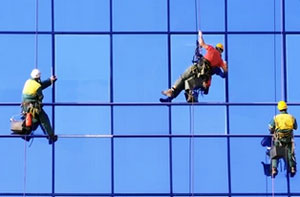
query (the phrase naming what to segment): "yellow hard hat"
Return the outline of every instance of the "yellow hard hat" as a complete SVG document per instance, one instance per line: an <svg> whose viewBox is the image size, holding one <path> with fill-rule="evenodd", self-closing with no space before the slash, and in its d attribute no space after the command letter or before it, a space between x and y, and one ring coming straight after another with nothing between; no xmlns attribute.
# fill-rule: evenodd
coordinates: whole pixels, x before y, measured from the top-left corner
<svg viewBox="0 0 300 197"><path fill-rule="evenodd" d="M279 111L286 110L287 109L287 105L286 102L282 101L279 101L277 106Z"/></svg>
<svg viewBox="0 0 300 197"><path fill-rule="evenodd" d="M216 48L220 48L223 52L224 48L224 47L221 43L217 43L219 44L216 44Z"/></svg>

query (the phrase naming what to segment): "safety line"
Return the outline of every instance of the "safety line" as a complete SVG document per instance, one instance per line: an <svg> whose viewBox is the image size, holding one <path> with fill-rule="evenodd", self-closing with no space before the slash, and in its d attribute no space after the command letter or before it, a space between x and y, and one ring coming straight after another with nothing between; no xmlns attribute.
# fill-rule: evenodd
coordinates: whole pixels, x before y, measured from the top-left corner
<svg viewBox="0 0 300 197"><path fill-rule="evenodd" d="M195 158L194 149L194 110L193 101L189 108L190 114L190 134L191 136L189 142L189 156L190 166L189 170L190 180L190 184L189 191L192 197L194 196L194 160L195 162L194 156Z"/></svg>
<svg viewBox="0 0 300 197"><path fill-rule="evenodd" d="M26 166L27 160L27 142L28 141L24 140L24 175L23 182L24 180L23 191L23 197L27 196L26 195L26 180L27 172L26 174L27 170L27 164Z"/></svg>
<svg viewBox="0 0 300 197"><path fill-rule="evenodd" d="M38 7L39 5L38 0L36 0L36 8L35 12L36 10L35 25L36 28L35 33L35 68L38 68L38 28L39 16L38 18L39 12L38 13L39 9Z"/></svg>
<svg viewBox="0 0 300 197"><path fill-rule="evenodd" d="M199 29L198 24L198 2L199 1L195 0L195 15L196 19L195 17L196 27L196 31L200 30ZM200 17L199 20L200 22Z"/></svg>

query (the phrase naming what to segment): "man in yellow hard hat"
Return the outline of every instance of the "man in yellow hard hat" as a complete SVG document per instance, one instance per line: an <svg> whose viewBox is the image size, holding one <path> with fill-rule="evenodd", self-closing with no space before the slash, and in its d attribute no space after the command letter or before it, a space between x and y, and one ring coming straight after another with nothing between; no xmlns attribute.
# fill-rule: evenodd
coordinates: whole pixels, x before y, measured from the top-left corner
<svg viewBox="0 0 300 197"><path fill-rule="evenodd" d="M25 82L22 94L22 107L23 113L24 115L30 113L30 114L32 118L32 125L28 126L27 126L26 130L33 131L31 130L36 130L39 125L41 125L41 127L44 133L48 135L49 143L50 144L51 144L57 140L57 136L55 135L54 134L53 128L51 127L49 118L45 111L43 109L42 101L44 97L42 90L43 90L48 87L52 84L57 80L56 76L52 76L46 80L42 81L41 78L41 74L40 70L36 69L33 69L31 73L31 78L29 79ZM28 141L31 138L23 138Z"/></svg>
<svg viewBox="0 0 300 197"><path fill-rule="evenodd" d="M296 160L294 150L294 143L293 130L297 130L297 122L295 118L291 115L287 113L287 106L286 102L282 101L279 101L277 106L280 113L277 115L270 121L269 126L270 133L273 134L273 140L274 146L281 147L285 147L287 150L287 160L291 177L295 176L296 170ZM277 167L278 159L272 159L272 176L274 177L278 174Z"/></svg>
<svg viewBox="0 0 300 197"><path fill-rule="evenodd" d="M221 54L224 50L223 44L219 43L214 47L205 43L201 31L198 31L198 41L199 47L206 49L206 54L201 58L199 62L195 63L185 70L183 74L179 77L171 88L162 92L162 94L168 97L167 99L160 99L161 102L169 102L173 99L177 97L182 90L186 90L186 97L188 102L194 102L192 93L193 89L200 89L204 91L204 95L208 93L208 89L211 83L211 77L213 74L217 74L224 78L227 72L227 62L222 60ZM224 71L220 74L220 67Z"/></svg>

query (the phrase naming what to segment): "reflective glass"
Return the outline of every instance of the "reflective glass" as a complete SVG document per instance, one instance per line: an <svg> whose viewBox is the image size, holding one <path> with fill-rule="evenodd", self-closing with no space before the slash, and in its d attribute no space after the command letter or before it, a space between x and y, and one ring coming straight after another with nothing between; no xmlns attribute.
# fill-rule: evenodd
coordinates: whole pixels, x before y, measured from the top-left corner
<svg viewBox="0 0 300 197"><path fill-rule="evenodd" d="M114 188L116 193L163 193L170 192L170 182L169 139L164 138L118 138L114 140Z"/></svg>
<svg viewBox="0 0 300 197"><path fill-rule="evenodd" d="M55 184L56 192L63 193L63 192L68 193L107 193L111 192L111 140L107 138L84 138L86 139L78 138L74 139L66 138L61 138L56 143L56 157Z"/></svg>
<svg viewBox="0 0 300 197"><path fill-rule="evenodd" d="M111 134L111 124L110 107L88 106L57 106L55 109L55 130L57 134L75 135L90 134Z"/></svg>
<svg viewBox="0 0 300 197"><path fill-rule="evenodd" d="M0 31L51 31L51 0L25 0L27 1L19 0L0 0L0 16L1 20L0 27Z"/></svg>
<svg viewBox="0 0 300 197"><path fill-rule="evenodd" d="M114 44L113 48L114 62L113 66L114 102L157 102L161 92L165 87L163 86L167 79L168 62L167 37L163 35L121 35L119 36L114 36L113 39Z"/></svg>
<svg viewBox="0 0 300 197"><path fill-rule="evenodd" d="M272 31L281 29L281 20L280 16L281 12L281 8L280 1L268 0L263 1L259 0L246 1L234 0L228 0L228 22L228 30L231 31Z"/></svg>
<svg viewBox="0 0 300 197"><path fill-rule="evenodd" d="M110 74L109 41L109 37L100 35L62 35L56 37L56 58L55 63L56 69L55 69L58 79L56 86L56 102L105 102L109 101L109 78Z"/></svg>
<svg viewBox="0 0 300 197"><path fill-rule="evenodd" d="M139 135L148 134L168 134L168 110L166 107L150 106L123 106L119 107L114 107L114 134L135 134Z"/></svg>
<svg viewBox="0 0 300 197"><path fill-rule="evenodd" d="M285 5L285 27L286 31L299 31L300 29L300 21L298 20L300 16L300 14L298 11L298 9L300 5L300 1L296 0L291 0L287 1L284 1Z"/></svg>
<svg viewBox="0 0 300 197"><path fill-rule="evenodd" d="M125 0L112 0L113 8L113 30L116 31L167 31L167 0L129 0L123 1Z"/></svg>
<svg viewBox="0 0 300 197"><path fill-rule="evenodd" d="M230 115L229 113L230 123L230 133L233 134L269 134L268 127L269 123L272 119L278 112L276 108L277 107L269 106L230 106L229 109Z"/></svg>
<svg viewBox="0 0 300 197"><path fill-rule="evenodd" d="M172 106L172 133L175 134L193 134L191 133L198 134L225 134L225 107L221 106Z"/></svg>
<svg viewBox="0 0 300 197"><path fill-rule="evenodd" d="M170 0L170 19L171 31L196 31L200 29L204 31L224 31L224 26L225 22L224 17L224 1L216 0L204 1L206 0L187 0L183 3L182 1L178 0ZM208 18L212 18L212 14L215 21L208 20Z"/></svg>
<svg viewBox="0 0 300 197"><path fill-rule="evenodd" d="M298 56L297 52L300 42L300 35L289 35L286 40L287 44L287 48L288 52L286 57L287 59L287 89L288 101L291 102L298 102L300 98L300 94L298 90L297 92L299 80L298 72L299 74L299 67Z"/></svg>
<svg viewBox="0 0 300 197"><path fill-rule="evenodd" d="M22 91L25 81L30 78L30 74L32 70L37 67L42 73L41 77L43 81L50 76L51 72L51 67L52 63L51 56L51 37L46 35L39 35L37 38L36 35L17 35L1 34L0 37L1 46L0 44L1 61L3 62L3 66L5 66L5 72L3 69L2 82L0 85L0 102L21 102ZM43 92L44 96L44 102L48 102L51 101L51 86ZM36 41L38 41L38 44L36 48Z"/></svg>
<svg viewBox="0 0 300 197"><path fill-rule="evenodd" d="M74 0L54 0L55 18L54 17L55 27L55 31L81 31L79 32L86 31L109 31L110 27L110 0Z"/></svg>
<svg viewBox="0 0 300 197"><path fill-rule="evenodd" d="M276 45L276 49L280 49L280 40L278 40L272 35L248 35L230 35L228 38L228 51L230 51L228 59L229 80L229 100L232 102L263 102L274 101L278 99L281 91L279 78L277 78L280 72L280 50L273 50Z"/></svg>
<svg viewBox="0 0 300 197"><path fill-rule="evenodd" d="M195 138L190 139L184 138L177 138L172 140L172 153L173 179L173 189L175 193L186 193L190 192L201 193L221 193L228 192L228 185L227 162L226 139L222 139L204 138L203 139Z"/></svg>

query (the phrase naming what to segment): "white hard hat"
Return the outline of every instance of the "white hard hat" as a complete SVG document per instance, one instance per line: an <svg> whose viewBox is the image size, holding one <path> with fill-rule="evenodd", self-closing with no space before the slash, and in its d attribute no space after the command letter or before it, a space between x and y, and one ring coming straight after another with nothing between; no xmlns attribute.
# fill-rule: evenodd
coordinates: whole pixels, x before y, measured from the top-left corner
<svg viewBox="0 0 300 197"><path fill-rule="evenodd" d="M31 73L31 77L35 79L38 78L40 78L41 74L40 70L36 69L33 69Z"/></svg>

